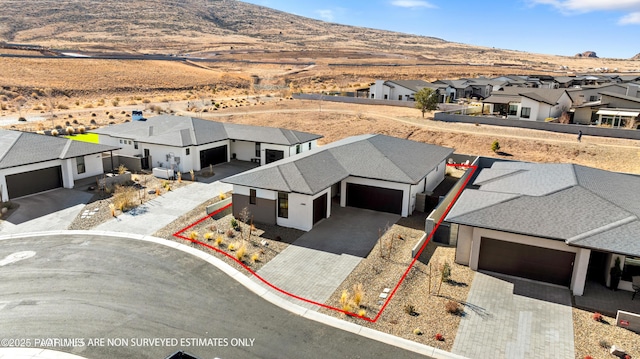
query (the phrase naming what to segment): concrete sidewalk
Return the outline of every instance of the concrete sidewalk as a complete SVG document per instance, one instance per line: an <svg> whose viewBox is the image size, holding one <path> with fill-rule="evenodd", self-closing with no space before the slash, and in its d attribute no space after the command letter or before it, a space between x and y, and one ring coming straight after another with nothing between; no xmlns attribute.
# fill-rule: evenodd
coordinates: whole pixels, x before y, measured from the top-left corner
<svg viewBox="0 0 640 359"><path fill-rule="evenodd" d="M332 207L331 217L318 224L310 231L303 235L258 271L258 275L273 285L289 293L320 303L326 302L336 289L355 268L363 258L367 256L378 240L379 230L395 223L401 217L398 215L348 207L343 208L336 205ZM310 309L318 309L316 305L300 301L298 305Z"/></svg>
<svg viewBox="0 0 640 359"><path fill-rule="evenodd" d="M150 235L166 226L184 214L211 198L232 190L232 185L216 182L208 184L197 182L166 193L161 196L147 202L135 209L97 226L93 230L129 233L145 235Z"/></svg>

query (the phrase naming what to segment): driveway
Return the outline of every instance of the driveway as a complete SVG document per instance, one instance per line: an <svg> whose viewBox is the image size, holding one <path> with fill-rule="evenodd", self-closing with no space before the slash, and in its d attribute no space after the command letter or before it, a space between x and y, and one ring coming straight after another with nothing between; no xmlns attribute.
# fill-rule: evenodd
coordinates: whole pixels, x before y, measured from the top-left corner
<svg viewBox="0 0 640 359"><path fill-rule="evenodd" d="M10 201L20 206L5 221L0 223L0 234L14 233L31 232L57 230L62 230L67 228L93 196L92 194L77 190L61 188L46 192L16 199Z"/></svg>
<svg viewBox="0 0 640 359"><path fill-rule="evenodd" d="M472 358L484 359L507 358L574 358L574 340L571 295L569 289L526 280L476 273L467 300L464 316L461 321L452 351L453 353Z"/></svg>
<svg viewBox="0 0 640 359"><path fill-rule="evenodd" d="M201 358L425 358L419 354L313 321L269 303L208 262L183 251L162 244L90 233L84 234L68 233L62 235L0 240L0 337L31 341L31 347L43 347L47 344L34 345L36 339L53 338L65 340L72 343L64 345L48 344L55 349L94 359L127 358L163 358L180 349ZM88 344L91 338L104 339L103 343ZM73 339L82 339L85 345L73 344Z"/></svg>
<svg viewBox="0 0 640 359"><path fill-rule="evenodd" d="M400 219L399 215L349 207L341 207L335 204L331 210L331 217L317 224L311 231L307 232L259 270L258 274L271 284L285 291L316 302L324 303L344 280L369 253L378 240L380 230L392 225ZM298 304L304 307L317 309L316 305L300 302Z"/></svg>

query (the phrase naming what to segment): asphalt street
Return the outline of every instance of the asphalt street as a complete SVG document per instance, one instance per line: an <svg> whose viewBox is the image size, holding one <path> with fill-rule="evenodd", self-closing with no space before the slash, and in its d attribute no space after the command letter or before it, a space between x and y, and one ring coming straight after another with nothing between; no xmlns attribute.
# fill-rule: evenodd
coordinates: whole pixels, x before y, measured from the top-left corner
<svg viewBox="0 0 640 359"><path fill-rule="evenodd" d="M425 358L424 356L312 321L286 311L260 298L210 264L189 254L159 244L121 238L80 235L76 234L5 240L0 241L0 343L6 347L6 340L13 341L15 346L29 343L31 347L44 347L92 358L164 358L177 350L183 350L202 359L266 358Z"/></svg>

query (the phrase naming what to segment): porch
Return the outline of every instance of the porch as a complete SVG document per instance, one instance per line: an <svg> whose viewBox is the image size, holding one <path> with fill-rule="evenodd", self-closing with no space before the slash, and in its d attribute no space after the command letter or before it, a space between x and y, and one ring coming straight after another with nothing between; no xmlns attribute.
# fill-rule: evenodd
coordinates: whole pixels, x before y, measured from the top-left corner
<svg viewBox="0 0 640 359"><path fill-rule="evenodd" d="M633 291L618 290L614 291L608 288L596 281L591 280L587 280L583 296L574 296L575 307L594 312L598 312L605 315L610 316L615 318L618 310L640 314L640 295L636 295L635 299L632 301Z"/></svg>

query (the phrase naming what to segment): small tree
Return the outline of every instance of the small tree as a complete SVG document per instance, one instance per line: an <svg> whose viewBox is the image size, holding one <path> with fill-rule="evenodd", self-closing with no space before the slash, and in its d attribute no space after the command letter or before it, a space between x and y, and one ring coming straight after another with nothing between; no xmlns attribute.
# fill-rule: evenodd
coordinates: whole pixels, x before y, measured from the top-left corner
<svg viewBox="0 0 640 359"><path fill-rule="evenodd" d="M428 111L432 111L437 108L438 100L438 93L432 89L426 87L415 93L416 108L420 109L422 113L423 119L425 114Z"/></svg>

